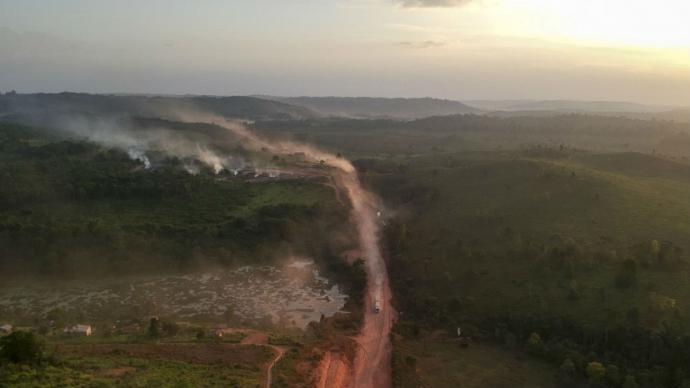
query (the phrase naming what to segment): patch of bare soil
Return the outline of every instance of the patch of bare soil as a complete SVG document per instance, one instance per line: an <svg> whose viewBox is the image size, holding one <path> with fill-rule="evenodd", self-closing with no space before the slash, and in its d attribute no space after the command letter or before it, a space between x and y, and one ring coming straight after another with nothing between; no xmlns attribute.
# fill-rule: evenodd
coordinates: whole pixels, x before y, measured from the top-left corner
<svg viewBox="0 0 690 388"><path fill-rule="evenodd" d="M99 373L100 376L108 378L121 378L128 374L136 372L136 368L132 367L121 367L119 368L113 368L105 370Z"/></svg>
<svg viewBox="0 0 690 388"><path fill-rule="evenodd" d="M262 332L254 331L244 331L247 335L241 342L241 344L246 345L263 345L268 344L268 334Z"/></svg>
<svg viewBox="0 0 690 388"><path fill-rule="evenodd" d="M350 374L352 369L346 357L339 352L334 351L330 351L325 353L323 358L320 363L316 374L316 388L345 388L351 386Z"/></svg>

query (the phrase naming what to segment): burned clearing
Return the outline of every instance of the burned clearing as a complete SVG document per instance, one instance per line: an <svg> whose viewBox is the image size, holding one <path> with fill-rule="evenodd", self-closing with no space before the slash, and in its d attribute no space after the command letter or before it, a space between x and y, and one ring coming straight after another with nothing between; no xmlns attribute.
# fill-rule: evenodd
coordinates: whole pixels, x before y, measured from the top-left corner
<svg viewBox="0 0 690 388"><path fill-rule="evenodd" d="M114 280L110 282L87 282L54 287L23 287L5 288L0 296L0 317L12 318L17 322L31 323L44 318L53 310L60 309L66 316L91 322L112 322L150 316L164 316L172 319L199 322L233 322L247 325L266 324L279 324L284 327L305 328L309 322L319 320L321 316L330 317L344 307L348 296L337 285L320 275L312 262L303 260L290 262L281 268L270 266L254 267L246 266L233 270L221 270L177 276L148 277Z"/></svg>

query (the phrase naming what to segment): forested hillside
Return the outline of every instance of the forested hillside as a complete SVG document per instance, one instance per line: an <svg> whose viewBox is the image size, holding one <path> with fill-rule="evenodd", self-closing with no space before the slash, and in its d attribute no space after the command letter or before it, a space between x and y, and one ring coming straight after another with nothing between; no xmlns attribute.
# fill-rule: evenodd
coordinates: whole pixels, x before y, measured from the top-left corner
<svg viewBox="0 0 690 388"><path fill-rule="evenodd" d="M103 95L67 92L63 93L16 94L12 93L0 94L0 117L32 123L50 123L56 120L81 116L105 119L111 117L135 116L154 117L170 117L185 112L202 112L219 116L253 120L258 119L301 119L318 116L315 112L303 107L290 105L285 103L257 98L241 96L218 97L214 96L156 96L134 95Z"/></svg>
<svg viewBox="0 0 690 388"><path fill-rule="evenodd" d="M306 108L318 112L324 116L366 118L386 118L407 120L440 115L453 115L479 112L480 110L457 101L431 98L381 98L359 97L269 97L264 98Z"/></svg>
<svg viewBox="0 0 690 388"><path fill-rule="evenodd" d="M367 162L368 180L397 213L386 229L392 277L404 318L399 332L413 336L421 328L463 328L466 336L499 344L509 349L522 349L561 368L558 384L570 384L591 376L596 365L616 376L600 382L617 388L628 375L644 387L678 386L689 381L690 302L689 265L690 208L686 200L690 195L690 165L635 153L601 154L563 149L538 148L521 152L464 153L414 157L403 164Z"/></svg>
<svg viewBox="0 0 690 388"><path fill-rule="evenodd" d="M259 121L254 125L257 129L271 133L289 133L301 140L309 141L359 157L378 157L451 152L461 150L467 151L525 149L540 145L558 148L562 145L567 147L600 151L633 152L651 153L679 158L690 158L690 125L666 121L652 121L578 114L559 115L547 117L492 117L468 114L460 115L431 117L405 122L391 120L315 119L300 121Z"/></svg>

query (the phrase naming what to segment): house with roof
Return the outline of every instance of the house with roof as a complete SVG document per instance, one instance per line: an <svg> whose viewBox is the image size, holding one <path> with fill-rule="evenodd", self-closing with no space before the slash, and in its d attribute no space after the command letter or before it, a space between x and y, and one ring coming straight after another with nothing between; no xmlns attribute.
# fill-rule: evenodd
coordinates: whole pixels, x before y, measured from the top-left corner
<svg viewBox="0 0 690 388"><path fill-rule="evenodd" d="M89 325L87 325L78 324L73 326L67 327L64 329L64 333L67 334L90 336L92 335L92 327Z"/></svg>
<svg viewBox="0 0 690 388"><path fill-rule="evenodd" d="M4 324L0 326L0 335L3 335L12 333L13 329L13 326L10 324Z"/></svg>

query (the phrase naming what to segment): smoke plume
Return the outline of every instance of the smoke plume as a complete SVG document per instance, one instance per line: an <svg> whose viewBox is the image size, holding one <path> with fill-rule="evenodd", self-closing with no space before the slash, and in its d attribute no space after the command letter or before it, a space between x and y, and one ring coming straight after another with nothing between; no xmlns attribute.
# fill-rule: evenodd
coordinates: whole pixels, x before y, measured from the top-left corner
<svg viewBox="0 0 690 388"><path fill-rule="evenodd" d="M140 161L148 170L152 165L149 153L159 153L169 157L175 157L182 160L187 171L194 174L199 172L199 167L193 163L197 161L207 166L217 173L223 170L236 171L244 167L247 163L241 156L224 153L216 149L213 139L209 139L201 136L195 138L181 131L174 131L164 127L143 129L128 120L110 118L96 119L79 116L71 115L58 118L51 123L52 127L79 138L84 138L107 147L120 149L127 153L130 159Z"/></svg>

